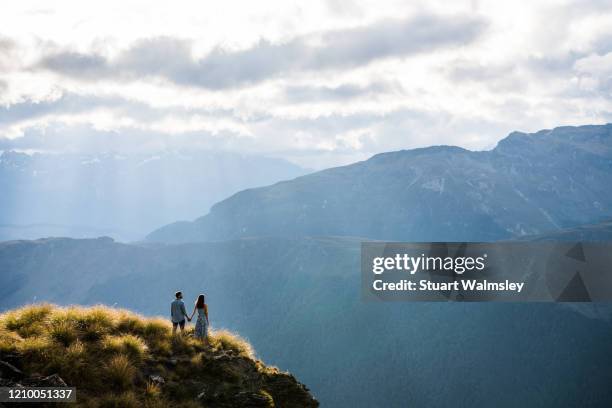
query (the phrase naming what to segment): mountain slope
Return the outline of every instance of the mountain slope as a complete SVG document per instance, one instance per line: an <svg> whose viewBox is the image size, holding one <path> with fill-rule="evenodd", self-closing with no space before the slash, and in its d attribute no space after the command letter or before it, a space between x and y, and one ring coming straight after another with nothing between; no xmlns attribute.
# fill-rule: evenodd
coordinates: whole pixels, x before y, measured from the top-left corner
<svg viewBox="0 0 612 408"><path fill-rule="evenodd" d="M126 311L99 306L92 308L60 308L49 305L34 305L0 314L0 386L76 386L78 406L95 407L163 407L167 406L184 407L204 406L225 407L315 407L319 404L294 377L275 368L266 367L261 361L255 360L250 345L243 340L227 332L211 333L209 348L190 336L172 336L167 320L145 318Z"/></svg>
<svg viewBox="0 0 612 408"><path fill-rule="evenodd" d="M260 186L305 174L305 170L283 160L226 153L198 152L164 152L156 155L76 154L27 154L8 151L0 154L0 240L19 239L32 239L51 236L92 237L107 235L122 240L139 240L152 229L178 219L191 219L207 211L212 204L244 188Z"/></svg>
<svg viewBox="0 0 612 408"><path fill-rule="evenodd" d="M521 237L521 240L536 241L579 241L602 242L612 242L612 219L598 223L578 226L573 228L567 228L547 233L524 237Z"/></svg>
<svg viewBox="0 0 612 408"><path fill-rule="evenodd" d="M171 224L150 234L147 240L165 242L214 241L253 236L307 236L330 235L359 236L373 239L417 241L487 241L540 233L601 220L612 216L612 128L612 124L601 126L563 127L531 134L514 133L503 139L492 151L474 152L455 147L442 146L380 154L366 161L322 171L270 186L242 191L213 206L209 214L194 221Z"/></svg>

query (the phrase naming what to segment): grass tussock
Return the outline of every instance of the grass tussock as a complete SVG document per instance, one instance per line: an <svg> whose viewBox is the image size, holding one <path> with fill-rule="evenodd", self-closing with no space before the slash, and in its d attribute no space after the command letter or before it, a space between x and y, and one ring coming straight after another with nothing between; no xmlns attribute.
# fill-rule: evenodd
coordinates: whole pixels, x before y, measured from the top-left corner
<svg viewBox="0 0 612 408"><path fill-rule="evenodd" d="M25 373L37 373L43 376L57 374L69 384L79 387L79 400L84 406L101 407L142 407L189 406L193 403L183 397L173 400L167 391L173 389L171 385L161 387L142 374L144 368L161 373L173 384L177 395L189 393L179 388L196 372L206 376L206 359L212 353L232 351L236 355L253 358L253 349L247 341L225 330L211 332L208 347L193 337L193 329L187 330L185 335L172 336L171 325L167 320L159 318L147 318L128 311L99 306L89 308L81 307L59 307L47 304L37 304L0 314L0 361L5 355L18 356ZM176 366L169 365L168 361L179 358L184 362ZM101 388L105 390L104 395L100 395Z"/></svg>
<svg viewBox="0 0 612 408"><path fill-rule="evenodd" d="M77 340L78 336L77 332L77 328L69 322L64 320L60 320L51 324L51 326L48 331L50 337L54 340L66 347L70 346L73 342Z"/></svg>
<svg viewBox="0 0 612 408"><path fill-rule="evenodd" d="M138 408L143 407L141 403L134 392L129 391L119 394L112 394L106 395L102 397L94 399L90 405L99 408Z"/></svg>
<svg viewBox="0 0 612 408"><path fill-rule="evenodd" d="M122 334L124 335L107 336L102 340L101 345L102 349L109 352L129 357L132 361L139 362L143 360L146 356L148 348L144 340L134 335L128 334Z"/></svg>
<svg viewBox="0 0 612 408"><path fill-rule="evenodd" d="M238 354L238 355L250 358L254 358L255 354L250 343L241 337L227 330L219 330L213 332L209 339L211 346L217 350L230 351L230 350Z"/></svg>
<svg viewBox="0 0 612 408"><path fill-rule="evenodd" d="M104 374L110 385L119 389L124 390L131 388L133 384L136 371L132 363L128 357L124 355L116 355L109 360L104 367Z"/></svg>
<svg viewBox="0 0 612 408"><path fill-rule="evenodd" d="M24 328L28 328L36 326L44 322L47 317L54 311L53 306L48 304L40 304L36 305L29 305L17 310L6 313L3 318L4 327L11 331L18 331Z"/></svg>

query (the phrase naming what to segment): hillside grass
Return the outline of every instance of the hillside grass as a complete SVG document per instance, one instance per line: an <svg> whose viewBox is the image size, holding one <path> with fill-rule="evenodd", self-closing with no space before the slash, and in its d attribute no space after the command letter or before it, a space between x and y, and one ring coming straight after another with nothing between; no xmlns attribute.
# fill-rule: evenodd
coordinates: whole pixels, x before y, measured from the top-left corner
<svg viewBox="0 0 612 408"><path fill-rule="evenodd" d="M191 336L193 329L187 330L185 335L172 336L170 323L166 319L144 317L128 311L99 306L89 307L60 307L48 304L35 304L0 314L0 358L11 356L18 359L24 372L45 375L58 374L70 385L78 388L79 405L95 407L161 407L165 406L188 407L196 406L193 401L183 400L182 395L187 392L184 387L191 375L204 372L207 356L230 351L233 355L254 359L254 354L250 344L240 337L225 330L211 332L209 336L210 346L206 346ZM147 373L152 371L161 374L166 383L163 388L151 381ZM261 371L274 370L256 362Z"/></svg>

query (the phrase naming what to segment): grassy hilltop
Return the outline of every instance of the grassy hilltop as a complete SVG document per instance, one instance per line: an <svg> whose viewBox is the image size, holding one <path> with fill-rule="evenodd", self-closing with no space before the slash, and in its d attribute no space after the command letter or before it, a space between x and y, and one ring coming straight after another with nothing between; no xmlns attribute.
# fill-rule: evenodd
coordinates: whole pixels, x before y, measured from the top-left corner
<svg viewBox="0 0 612 408"><path fill-rule="evenodd" d="M205 347L189 335L172 337L170 323L161 318L146 318L127 311L102 306L61 308L53 305L40 304L9 311L0 315L0 386L22 385L47 386L67 385L77 387L78 406L91 407L238 407L314 407L319 405L305 387L292 376L256 360L250 344L243 339L227 331L213 331L210 336L210 347Z"/></svg>

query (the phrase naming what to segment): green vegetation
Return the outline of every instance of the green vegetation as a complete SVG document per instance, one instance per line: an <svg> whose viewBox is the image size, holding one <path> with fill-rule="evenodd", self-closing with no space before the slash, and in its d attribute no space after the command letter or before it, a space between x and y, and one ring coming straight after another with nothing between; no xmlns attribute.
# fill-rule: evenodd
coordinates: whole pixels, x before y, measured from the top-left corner
<svg viewBox="0 0 612 408"><path fill-rule="evenodd" d="M63 308L47 304L37 304L0 314L0 360L9 361L27 375L39 374L45 376L57 374L69 385L77 387L78 405L90 407L155 407L232 406L243 405L267 407L280 406L317 406L316 402L302 385L291 376L269 367L256 360L250 344L241 338L225 330L210 333L210 346L206 346L192 336L189 330L183 335L172 336L169 321L157 318L146 318L127 311L98 306L89 308L79 307Z"/></svg>

